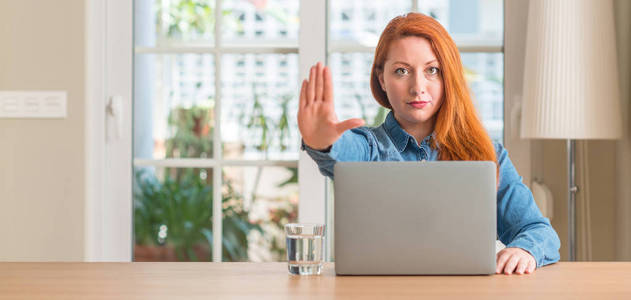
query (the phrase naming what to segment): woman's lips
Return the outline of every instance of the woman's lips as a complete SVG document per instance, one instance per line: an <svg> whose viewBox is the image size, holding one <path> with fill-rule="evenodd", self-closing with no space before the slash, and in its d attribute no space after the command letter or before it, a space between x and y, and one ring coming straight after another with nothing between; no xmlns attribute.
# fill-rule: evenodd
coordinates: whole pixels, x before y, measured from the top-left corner
<svg viewBox="0 0 631 300"><path fill-rule="evenodd" d="M414 102L410 102L406 103L408 104L415 108L420 109L421 109L430 103L432 102L430 101L412 101Z"/></svg>

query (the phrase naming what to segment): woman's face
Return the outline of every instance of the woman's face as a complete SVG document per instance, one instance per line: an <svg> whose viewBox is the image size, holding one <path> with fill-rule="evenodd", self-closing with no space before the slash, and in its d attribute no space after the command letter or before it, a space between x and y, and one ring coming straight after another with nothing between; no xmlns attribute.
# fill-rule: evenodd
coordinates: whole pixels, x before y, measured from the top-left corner
<svg viewBox="0 0 631 300"><path fill-rule="evenodd" d="M443 81L440 66L428 40L422 37L410 36L393 41L390 47L384 65L383 72L378 76L382 88L386 93L397 120L403 128L424 124L433 125L434 117L442 102L443 94Z"/></svg>

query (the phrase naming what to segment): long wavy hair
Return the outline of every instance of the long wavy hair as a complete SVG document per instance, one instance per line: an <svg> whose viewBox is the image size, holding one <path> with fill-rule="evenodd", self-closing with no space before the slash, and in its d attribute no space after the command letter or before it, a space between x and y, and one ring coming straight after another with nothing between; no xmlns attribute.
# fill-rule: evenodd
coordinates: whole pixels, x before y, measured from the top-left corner
<svg viewBox="0 0 631 300"><path fill-rule="evenodd" d="M418 13L409 13L391 20L382 33L375 51L375 56L371 72L370 86L373 95L379 104L391 110L392 108L387 95L381 88L378 76L383 71L389 48L393 41L410 36L422 37L428 40L439 63L443 82L443 101L435 119L434 130L435 135L431 146L435 149L439 147L438 160L494 161L497 167L496 179L499 184L499 168L494 147L490 138L477 115L468 87L464 78L463 68L459 52L456 45L445 29L434 18Z"/></svg>

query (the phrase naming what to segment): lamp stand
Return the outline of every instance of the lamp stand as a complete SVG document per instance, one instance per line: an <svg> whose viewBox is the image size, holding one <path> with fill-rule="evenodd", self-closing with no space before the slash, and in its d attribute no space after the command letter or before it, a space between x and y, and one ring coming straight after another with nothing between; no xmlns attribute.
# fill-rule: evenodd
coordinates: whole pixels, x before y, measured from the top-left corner
<svg viewBox="0 0 631 300"><path fill-rule="evenodd" d="M569 220L568 229L569 251L569 261L576 261L576 193L578 192L578 188L575 183L575 143L576 141L572 139L568 139L567 142L568 164L568 186L569 190L568 195L568 222Z"/></svg>

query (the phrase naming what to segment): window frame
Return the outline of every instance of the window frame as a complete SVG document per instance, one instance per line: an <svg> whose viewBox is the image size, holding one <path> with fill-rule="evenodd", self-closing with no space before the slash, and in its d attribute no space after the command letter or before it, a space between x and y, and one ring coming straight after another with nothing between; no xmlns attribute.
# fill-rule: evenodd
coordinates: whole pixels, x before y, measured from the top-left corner
<svg viewBox="0 0 631 300"><path fill-rule="evenodd" d="M125 0L87 0L85 8L86 29L85 34L86 60L85 71L85 158L84 261L111 261L126 262L131 261L132 231L131 171L132 135L131 115L132 111L132 29L132 3ZM117 108L113 110L114 99L118 99Z"/></svg>

